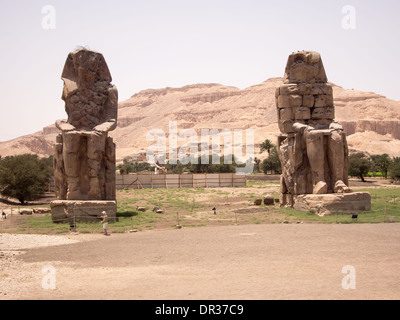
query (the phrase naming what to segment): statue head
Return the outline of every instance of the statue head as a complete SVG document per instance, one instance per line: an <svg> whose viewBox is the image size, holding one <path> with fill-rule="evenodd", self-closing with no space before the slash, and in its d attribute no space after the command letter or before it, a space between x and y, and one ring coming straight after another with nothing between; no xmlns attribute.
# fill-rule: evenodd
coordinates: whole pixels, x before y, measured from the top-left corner
<svg viewBox="0 0 400 320"><path fill-rule="evenodd" d="M64 83L62 98L65 102L65 108L68 115L68 122L78 129L91 130L98 125L106 121L112 116L109 110L110 106L109 100L110 92L110 88L116 88L111 85L112 78L108 67L102 54L97 52L85 49L80 49L70 53L67 58L61 77ZM113 110L117 108L115 105L118 101L113 101Z"/></svg>
<svg viewBox="0 0 400 320"><path fill-rule="evenodd" d="M286 68L285 70L284 81L285 84L292 83L326 83L327 79L326 75L320 54L316 52L312 51L302 51L293 53L289 56Z"/></svg>

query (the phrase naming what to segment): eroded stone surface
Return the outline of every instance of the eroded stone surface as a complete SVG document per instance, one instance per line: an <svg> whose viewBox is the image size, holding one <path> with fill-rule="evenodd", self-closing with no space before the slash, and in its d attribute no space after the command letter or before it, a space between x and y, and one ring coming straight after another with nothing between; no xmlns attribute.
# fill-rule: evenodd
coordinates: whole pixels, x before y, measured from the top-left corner
<svg viewBox="0 0 400 320"><path fill-rule="evenodd" d="M108 218L112 221L116 216L117 206L116 201L82 201L56 200L51 203L52 217L53 222L58 223L71 222L75 219L76 222L99 222L101 218L101 213L106 210Z"/></svg>
<svg viewBox="0 0 400 320"><path fill-rule="evenodd" d="M310 211L322 216L329 215L333 213L352 213L366 211L371 211L371 197L369 193L363 192L353 192L355 193L339 194L330 194L316 195L312 194L295 196L293 208L302 211Z"/></svg>
<svg viewBox="0 0 400 320"><path fill-rule="evenodd" d="M58 200L83 201L94 201L115 200L115 145L111 137L108 137L108 132L115 129L117 124L118 94L116 87L111 84L112 79L108 67L102 54L97 52L84 49L80 49L69 54L62 73L62 79L64 83L62 98L65 102L65 108L69 119L56 121L56 126L62 132L58 135L55 146L54 159L55 192Z"/></svg>
<svg viewBox="0 0 400 320"><path fill-rule="evenodd" d="M278 140L278 153L282 166L281 191L280 204L294 207L299 195L307 194L322 195L335 193L340 194L349 193L348 181L349 155L345 132L342 126L334 121L335 113L332 87L328 84L324 67L319 53L311 51L303 51L290 54L285 71L284 82L276 91L276 102L279 127L282 134Z"/></svg>

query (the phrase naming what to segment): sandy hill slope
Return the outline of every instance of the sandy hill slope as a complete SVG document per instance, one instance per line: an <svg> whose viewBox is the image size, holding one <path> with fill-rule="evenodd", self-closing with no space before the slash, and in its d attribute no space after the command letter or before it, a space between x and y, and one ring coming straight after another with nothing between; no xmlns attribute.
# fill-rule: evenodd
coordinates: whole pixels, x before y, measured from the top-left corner
<svg viewBox="0 0 400 320"><path fill-rule="evenodd" d="M246 129L255 129L255 157L264 158L267 154L259 155L259 146L266 138L276 143L276 138L279 134L275 103L275 90L282 82L282 78L272 78L262 83L242 90L217 84L200 84L190 85L180 88L148 89L135 94L129 99L119 103L118 128L111 133L117 146L117 158L120 162L124 157L136 157L140 160L144 159L149 146L154 144L154 141L146 141L146 135L151 131L157 129L166 135L167 143L173 134L169 132L170 121L176 121L178 133L186 129L193 129L199 136L198 140L200 144L201 129L231 130L242 129L244 137ZM333 84L336 110L336 120L343 125L348 135L349 148L353 151L363 151L372 154L388 153L393 156L400 156L400 102L391 100L375 93L347 90ZM34 153L44 157L52 154L53 145L58 131L53 124L39 132L9 141L0 143L0 156L5 156L26 153Z"/></svg>

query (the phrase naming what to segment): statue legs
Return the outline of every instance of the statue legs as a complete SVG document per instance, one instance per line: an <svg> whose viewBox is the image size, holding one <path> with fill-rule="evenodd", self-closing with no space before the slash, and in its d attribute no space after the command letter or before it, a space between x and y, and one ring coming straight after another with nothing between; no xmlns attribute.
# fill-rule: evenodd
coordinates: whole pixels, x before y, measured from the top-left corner
<svg viewBox="0 0 400 320"><path fill-rule="evenodd" d="M75 131L69 132L63 132L63 146L62 151L67 188L66 200L99 200L105 197L105 191L102 187L105 182L105 172L101 172L104 166L107 134L98 132L84 133ZM82 171L86 166L87 170Z"/></svg>
<svg viewBox="0 0 400 320"><path fill-rule="evenodd" d="M347 179L344 175L345 163L345 151L343 135L341 132L336 131L332 131L331 135L329 136L328 143L328 157L333 179L334 185L334 193L343 193L348 191L349 189L345 183Z"/></svg>
<svg viewBox="0 0 400 320"><path fill-rule="evenodd" d="M314 130L309 131L305 130L305 136L307 148L307 154L311 168L313 184L313 194L324 194L328 192L328 186L325 180L325 174L324 165L325 161L324 142L324 131Z"/></svg>
<svg viewBox="0 0 400 320"><path fill-rule="evenodd" d="M67 184L67 200L76 199L81 199L82 197L80 190L80 184L79 180L80 168L79 154L80 140L80 134L76 132L63 132L63 144L64 142L63 150L64 168L66 176Z"/></svg>
<svg viewBox="0 0 400 320"><path fill-rule="evenodd" d="M328 160L330 170L332 179L333 193L341 193L348 192L348 180L344 173L347 172L348 166L345 159L347 155L346 146L343 134L338 131L312 130L305 132L305 136L307 148L307 154L312 172L313 186L313 194L323 194L328 192L328 186L325 177L325 161ZM324 136L326 136L326 146L324 143ZM325 148L327 149L325 153Z"/></svg>
<svg viewBox="0 0 400 320"><path fill-rule="evenodd" d="M116 199L116 178L115 174L116 168L115 164L116 162L116 148L111 137L107 137L106 141L105 170L106 170L105 177L105 195L107 200L112 200Z"/></svg>
<svg viewBox="0 0 400 320"><path fill-rule="evenodd" d="M99 177L100 169L102 166L102 162L104 158L105 151L106 145L106 133L99 133L95 132L87 135L87 147L88 167L89 187L88 200L95 200L100 198L102 194L101 185Z"/></svg>
<svg viewBox="0 0 400 320"><path fill-rule="evenodd" d="M64 170L63 149L63 139L61 134L57 136L56 141L53 158L54 176L54 185L56 197L59 199L66 199L66 193L65 174Z"/></svg>

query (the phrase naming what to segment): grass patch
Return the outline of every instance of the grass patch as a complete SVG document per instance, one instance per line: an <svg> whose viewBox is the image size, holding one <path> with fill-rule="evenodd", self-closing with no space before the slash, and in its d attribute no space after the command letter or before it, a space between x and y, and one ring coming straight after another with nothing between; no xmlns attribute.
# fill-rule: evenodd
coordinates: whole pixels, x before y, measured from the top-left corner
<svg viewBox="0 0 400 320"><path fill-rule="evenodd" d="M270 207L263 205L254 207L254 200L268 193L277 195L278 191L269 190L264 193L252 190L248 187L236 188L233 194L230 188L226 190L207 188L157 189L123 190L117 192L118 205L117 210L117 221L109 222L109 229L111 233L123 233L133 229L139 230L170 229L178 224L177 213L179 213L179 223L185 227L197 227L219 225L245 224L252 224L281 223L286 220L292 223L326 223L330 224L339 223L389 223L389 217L394 217L395 222L400 222L400 188L388 187L357 189L357 191L370 192L372 201L372 207L370 212L353 212L358 215L358 220L352 219L351 214L342 213L321 217L309 212L304 212L286 208L282 208L277 205ZM10 217L15 220L14 225L6 224L1 225L1 232L41 234L66 234L70 232L69 224L53 224L50 213L45 215L19 216ZM77 231L81 233L103 233L102 225L100 221L96 223L77 223ZM251 186L266 186L269 184L262 181L251 181ZM161 215L152 211L154 205L164 211ZM147 208L146 212L140 212L135 209L138 206ZM217 209L217 215L211 210L215 205Z"/></svg>

